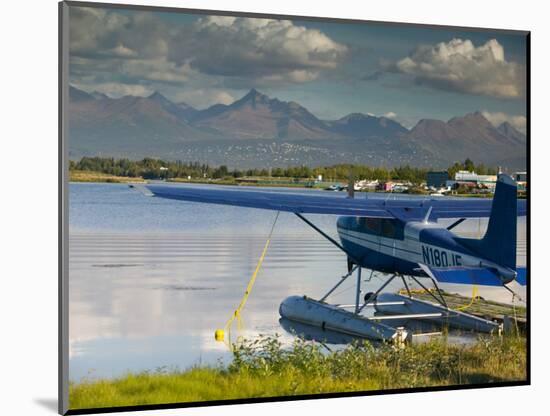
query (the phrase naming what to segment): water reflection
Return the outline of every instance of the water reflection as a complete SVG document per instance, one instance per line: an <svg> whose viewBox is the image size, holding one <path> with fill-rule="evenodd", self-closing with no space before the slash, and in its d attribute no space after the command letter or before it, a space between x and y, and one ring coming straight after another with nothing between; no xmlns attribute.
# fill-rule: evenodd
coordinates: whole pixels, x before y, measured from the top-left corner
<svg viewBox="0 0 550 416"><path fill-rule="evenodd" d="M285 318L280 318L279 323L286 333L293 336L298 336L306 340L318 342L322 344L328 351L332 351L344 348L351 343L356 342L363 342L360 338L305 324L289 320ZM405 322L394 322L393 326L405 326L412 334L412 342L417 343L427 342L431 337L440 337L444 336L447 341L454 344L468 344L476 342L480 335L469 332L454 330L443 333L441 326L429 322L413 321L410 320ZM369 340L372 345L379 345L380 342Z"/></svg>
<svg viewBox="0 0 550 416"><path fill-rule="evenodd" d="M199 363L215 365L219 359L227 361L231 356L225 345L214 340L213 331L225 323L239 302L260 255L275 214L270 211L179 202L146 198L123 185L103 184L70 184L70 197L69 287L70 295L70 380L78 380L84 377L113 377L129 371L153 370L160 367L185 368ZM346 259L342 253L291 214L281 214L261 271L243 314L244 331L240 335L252 337L258 334L281 334L283 343L292 343L293 336L279 319L278 306L285 297L298 294L320 297L346 270ZM353 303L353 278L339 288L330 300L335 303ZM461 233L471 235L483 233L486 222L467 221L455 229ZM479 291L482 297L511 302L511 296L506 290L490 288ZM335 216L314 216L314 222L335 237ZM525 262L525 222L519 226L518 258L520 264ZM363 273L371 281L364 284L364 291L371 291L384 280L384 275ZM450 286L448 290L469 295L470 287ZM338 335L328 340L328 344L339 344L346 336ZM400 289L397 281L392 288Z"/></svg>
<svg viewBox="0 0 550 416"><path fill-rule="evenodd" d="M315 341L323 344L342 345L347 345L358 339L350 335L343 334L336 332L289 320L285 318L280 318L279 322L282 328L288 333L292 335L297 336L309 341Z"/></svg>

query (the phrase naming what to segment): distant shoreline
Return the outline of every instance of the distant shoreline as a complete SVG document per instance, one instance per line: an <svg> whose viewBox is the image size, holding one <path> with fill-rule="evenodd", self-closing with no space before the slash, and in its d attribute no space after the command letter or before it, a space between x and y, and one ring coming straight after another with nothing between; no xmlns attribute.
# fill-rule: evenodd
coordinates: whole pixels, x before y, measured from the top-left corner
<svg viewBox="0 0 550 416"><path fill-rule="evenodd" d="M240 182L223 179L192 179L175 178L165 181L168 183L196 184L226 185L230 186L253 187L299 188L304 189L324 190L325 186L321 184L310 185L306 182L285 183L253 182ZM99 172L87 171L77 171L71 170L69 173L69 182L76 183L109 183L118 184L141 183L147 183L150 182L142 177L136 177L118 176ZM491 198L493 195L479 194L454 194L450 196L457 197L486 198ZM408 193L404 193L377 191L354 191L358 193L366 193L395 194L412 195ZM423 195L427 197L434 196L427 194L415 194L418 195ZM330 193L336 191L326 191ZM522 198L519 194L517 198Z"/></svg>
<svg viewBox="0 0 550 416"><path fill-rule="evenodd" d="M83 182L106 183L147 183L142 177L136 177L136 178L124 176L119 176L92 171L70 170L69 173L69 182Z"/></svg>

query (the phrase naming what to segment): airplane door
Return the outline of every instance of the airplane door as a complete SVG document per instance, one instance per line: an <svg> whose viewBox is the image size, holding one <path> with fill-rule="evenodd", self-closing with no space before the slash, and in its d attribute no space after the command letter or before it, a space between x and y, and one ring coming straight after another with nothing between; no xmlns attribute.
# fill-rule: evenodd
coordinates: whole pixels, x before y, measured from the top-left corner
<svg viewBox="0 0 550 416"><path fill-rule="evenodd" d="M383 237L379 236L377 238L378 245L377 245L378 263L379 267L383 265L384 262L382 256L380 255L382 251L382 238Z"/></svg>
<svg viewBox="0 0 550 416"><path fill-rule="evenodd" d="M381 236L379 250L388 254L385 260L385 266L390 270L395 267L396 249L396 227L394 222L390 219L383 219L381 222ZM382 247L382 238L384 239L385 247Z"/></svg>

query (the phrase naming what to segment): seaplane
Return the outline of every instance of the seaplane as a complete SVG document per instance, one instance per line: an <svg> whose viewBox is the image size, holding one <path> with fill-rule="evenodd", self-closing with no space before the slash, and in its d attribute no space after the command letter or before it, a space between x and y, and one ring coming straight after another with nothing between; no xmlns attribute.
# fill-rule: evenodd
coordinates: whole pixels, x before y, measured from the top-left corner
<svg viewBox="0 0 550 416"><path fill-rule="evenodd" d="M502 287L515 294L509 283L516 282L525 287L528 283L527 269L516 265L517 217L527 215L527 200L517 199L517 185L510 176L499 174L493 198L468 198L430 197L422 198L404 197L394 198L354 197L353 186L348 187L347 197L306 192L300 193L262 189L254 190L228 187L176 185L153 183L132 186L149 196L180 201L228 205L292 213L347 255L347 271L323 297L316 299L305 296L291 296L283 300L279 308L280 317L296 322L359 337L385 341L405 342L412 334L402 326L388 323L412 319L444 322L450 327L488 333L502 330L502 325L487 319L448 307L439 284L444 283ZM326 302L332 293L356 272L355 301L354 305L337 305ZM488 225L483 238L468 238L454 234L453 229L470 218L488 218ZM385 279L379 289L361 296L362 269L384 273ZM339 242L317 226L311 218L316 214L337 214L336 226ZM414 298L406 279L415 282L432 297L430 301ZM383 292L394 279L401 279L407 294ZM367 317L363 312L366 307L375 307L376 315ZM455 220L449 226L439 222L443 219Z"/></svg>

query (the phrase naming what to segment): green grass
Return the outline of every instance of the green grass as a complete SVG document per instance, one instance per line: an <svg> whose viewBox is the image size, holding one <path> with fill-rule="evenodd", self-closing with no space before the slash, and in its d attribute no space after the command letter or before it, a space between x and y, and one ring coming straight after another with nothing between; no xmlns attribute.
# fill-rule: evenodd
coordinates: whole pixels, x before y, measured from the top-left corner
<svg viewBox="0 0 550 416"><path fill-rule="evenodd" d="M227 366L195 367L185 371L162 371L133 374L110 380L91 380L70 384L70 409L77 409L232 399L388 389L455 385L463 384L526 380L526 346L524 337L506 336L501 338L481 339L469 346L450 345L443 339L408 346L402 349L387 345L375 348L367 342L350 346L342 350L327 353L320 344L297 340L290 349L284 349L276 337L261 337L253 341L245 341L234 350L232 363Z"/></svg>

